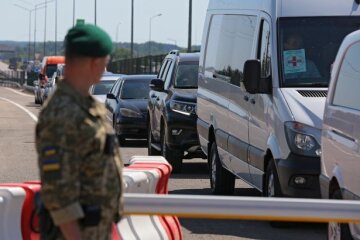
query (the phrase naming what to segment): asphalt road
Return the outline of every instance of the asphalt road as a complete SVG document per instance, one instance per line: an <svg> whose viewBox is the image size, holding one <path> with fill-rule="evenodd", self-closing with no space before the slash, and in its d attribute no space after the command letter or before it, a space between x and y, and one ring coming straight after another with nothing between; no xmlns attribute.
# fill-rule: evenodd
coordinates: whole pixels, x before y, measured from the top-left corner
<svg viewBox="0 0 360 240"><path fill-rule="evenodd" d="M16 182L28 180L35 180L39 178L38 174L34 138L35 121L40 109L39 105L35 105L33 95L17 90L0 87L0 182ZM179 219L183 228L184 239L204 239L209 240L222 239L226 240L237 239L326 239L326 229L324 225L312 224L305 224L297 223L282 229L270 227L267 222L255 221L219 220L196 219ZM208 174L207 168L205 160L199 159L185 161L183 173L171 176L169 184L169 194L187 194L206 195L210 194ZM122 157L125 159L133 155L147 155L146 142L139 140L132 140L121 148ZM240 180L237 179L235 196L261 196L258 192Z"/></svg>

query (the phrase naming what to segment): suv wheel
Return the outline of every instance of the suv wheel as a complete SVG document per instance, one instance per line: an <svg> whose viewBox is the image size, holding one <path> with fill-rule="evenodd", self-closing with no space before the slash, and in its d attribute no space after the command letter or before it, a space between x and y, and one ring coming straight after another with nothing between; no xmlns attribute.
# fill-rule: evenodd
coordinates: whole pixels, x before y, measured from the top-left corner
<svg viewBox="0 0 360 240"><path fill-rule="evenodd" d="M147 137L148 143L148 154L149 156L160 155L160 152L159 152L155 149L152 147L152 143L154 143L154 140L152 135L151 126L149 122L148 127L148 139Z"/></svg>
<svg viewBox="0 0 360 240"><path fill-rule="evenodd" d="M181 150L173 149L169 148L166 137L165 130L166 129L162 129L161 134L161 155L171 164L173 169L172 172L175 173L180 173L182 169L182 163L183 153Z"/></svg>
<svg viewBox="0 0 360 240"><path fill-rule="evenodd" d="M226 169L222 167L218 153L216 143L214 142L211 147L210 156L209 154L210 172L210 182L212 193L216 195L232 195L234 191L235 183L235 176Z"/></svg>
<svg viewBox="0 0 360 240"><path fill-rule="evenodd" d="M328 225L327 239L332 240L349 240L353 239L351 234L350 229L348 224L343 224L335 222L329 222ZM342 199L341 191L338 189L329 197L332 199L338 199L338 200Z"/></svg>

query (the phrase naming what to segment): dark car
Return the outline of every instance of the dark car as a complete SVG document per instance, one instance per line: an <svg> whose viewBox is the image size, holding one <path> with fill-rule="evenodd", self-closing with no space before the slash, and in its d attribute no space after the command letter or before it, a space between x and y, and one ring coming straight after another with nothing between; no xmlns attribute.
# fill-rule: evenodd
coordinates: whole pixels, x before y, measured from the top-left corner
<svg viewBox="0 0 360 240"><path fill-rule="evenodd" d="M106 107L108 111L107 116L113 126L121 144L123 144L126 138L147 138L147 103L150 89L149 88L150 81L156 77L156 75L124 75L118 79L108 94L105 103Z"/></svg>
<svg viewBox="0 0 360 240"><path fill-rule="evenodd" d="M173 167L173 172L180 172L182 167L182 160L197 157L204 157L202 150L201 152L196 126L197 115L195 111L196 107L197 80L199 61L199 54L195 53L180 53L177 51L171 51L164 60L157 78L151 81L148 105L149 120L148 125L148 155L156 155L160 154L166 158Z"/></svg>

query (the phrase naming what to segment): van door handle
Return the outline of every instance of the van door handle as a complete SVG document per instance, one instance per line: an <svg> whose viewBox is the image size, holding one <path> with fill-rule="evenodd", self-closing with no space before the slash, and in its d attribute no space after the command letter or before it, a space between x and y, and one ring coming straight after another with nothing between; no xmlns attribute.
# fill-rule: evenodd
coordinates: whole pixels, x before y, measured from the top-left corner
<svg viewBox="0 0 360 240"><path fill-rule="evenodd" d="M253 104L255 104L256 103L255 99L252 99L249 101Z"/></svg>
<svg viewBox="0 0 360 240"><path fill-rule="evenodd" d="M248 102L249 101L249 97L248 96L244 96L244 100Z"/></svg>

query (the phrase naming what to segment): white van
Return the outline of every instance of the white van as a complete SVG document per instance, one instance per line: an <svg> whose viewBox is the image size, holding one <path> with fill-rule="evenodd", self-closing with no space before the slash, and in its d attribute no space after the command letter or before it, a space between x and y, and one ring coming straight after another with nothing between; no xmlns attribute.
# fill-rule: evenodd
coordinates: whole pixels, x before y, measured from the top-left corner
<svg viewBox="0 0 360 240"><path fill-rule="evenodd" d="M234 189L234 180L237 176L268 196L282 196L312 198L320 198L320 187L319 183L321 150L320 143L323 113L330 76L330 69L343 38L349 33L360 28L360 8L358 3L352 0L210 0L205 25L201 52L198 85L197 111L198 117L197 128L202 149L208 156L211 187L214 194L231 194Z"/></svg>
<svg viewBox="0 0 360 240"><path fill-rule="evenodd" d="M326 101L322 134L322 150L321 161L322 165L320 179L322 197L333 199L360 200L360 113L360 31L356 31L345 38L340 48L333 66L332 79L329 88L329 94ZM360 224L347 224L329 223L328 228L328 233L329 239L360 239Z"/></svg>

